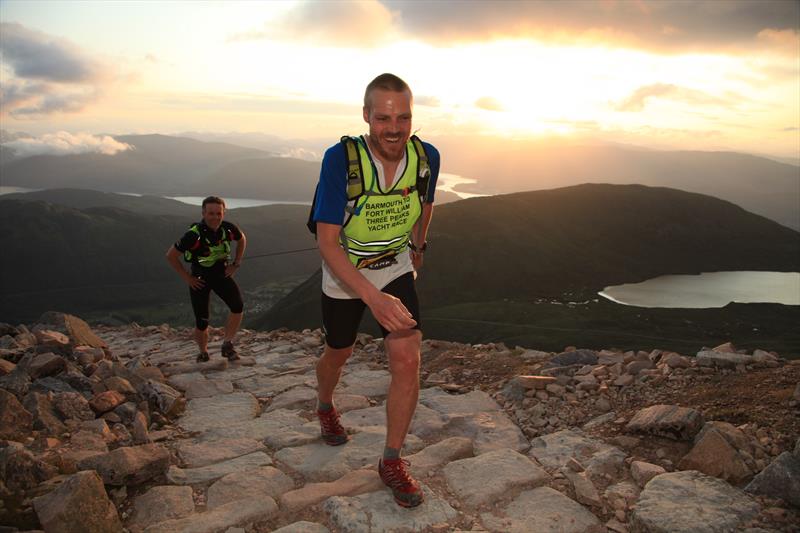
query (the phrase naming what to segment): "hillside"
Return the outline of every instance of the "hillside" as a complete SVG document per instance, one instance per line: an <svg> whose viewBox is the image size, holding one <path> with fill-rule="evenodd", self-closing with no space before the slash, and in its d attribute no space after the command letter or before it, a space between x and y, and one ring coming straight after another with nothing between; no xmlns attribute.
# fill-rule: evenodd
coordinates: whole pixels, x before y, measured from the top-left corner
<svg viewBox="0 0 800 533"><path fill-rule="evenodd" d="M436 208L429 236L430 246L418 283L426 332L439 338L475 342L504 340L548 342L542 337L553 336L552 328L571 330L559 336L631 345L630 334L670 338L669 346L678 346L673 339L695 343L732 333L752 332L750 306L732 306L724 312L699 310L691 316L699 325L687 328L682 319L687 310L643 310L596 300L596 292L609 285L642 281L659 275L732 270L800 271L800 234L776 223L715 198L663 188L591 184L572 187L465 200ZM319 326L319 278L305 282L252 325L269 329L282 326L298 329ZM777 329L800 317L794 307L759 308ZM776 337L785 339L800 356L800 337L789 327ZM610 338L606 328L593 335L599 324L613 326L616 335ZM664 325L660 335L652 331L654 323ZM536 331L536 324L546 325L549 331ZM565 307L570 301L584 303ZM763 339L768 335L759 331L758 338Z"/></svg>
<svg viewBox="0 0 800 533"><path fill-rule="evenodd" d="M115 207L96 207L77 209L43 202L0 199L0 220L7 229L4 250L5 260L0 267L0 315L5 321L18 322L29 320L54 306L75 312L94 313L107 310L119 313L128 308L141 308L145 316L157 319L156 309L170 306L177 302L186 303L186 289L164 260L165 251L191 224L199 219L199 208L190 206L192 213L179 216L144 215ZM313 246L313 242L304 225L308 210L307 206L274 205L230 210L225 218L240 225L249 236L248 257ZM307 276L318 266L317 254L306 252L301 254L246 260L238 276L242 288L246 291ZM83 202L90 202L94 195L81 196Z"/></svg>

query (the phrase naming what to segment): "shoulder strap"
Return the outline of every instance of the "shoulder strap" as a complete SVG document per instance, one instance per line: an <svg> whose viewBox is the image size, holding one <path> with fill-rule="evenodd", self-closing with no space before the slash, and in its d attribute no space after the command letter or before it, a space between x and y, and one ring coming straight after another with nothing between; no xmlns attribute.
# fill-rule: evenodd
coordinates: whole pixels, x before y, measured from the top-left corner
<svg viewBox="0 0 800 533"><path fill-rule="evenodd" d="M361 158L356 140L349 136L342 136L341 141L345 149L345 154L347 162L347 195L349 202L362 195L364 190L363 171L361 163Z"/></svg>
<svg viewBox="0 0 800 533"><path fill-rule="evenodd" d="M423 202L426 201L427 197L428 187L430 179L430 166L428 158L421 140L416 135L412 135L410 138L417 154L418 158L418 171L416 183L418 192Z"/></svg>

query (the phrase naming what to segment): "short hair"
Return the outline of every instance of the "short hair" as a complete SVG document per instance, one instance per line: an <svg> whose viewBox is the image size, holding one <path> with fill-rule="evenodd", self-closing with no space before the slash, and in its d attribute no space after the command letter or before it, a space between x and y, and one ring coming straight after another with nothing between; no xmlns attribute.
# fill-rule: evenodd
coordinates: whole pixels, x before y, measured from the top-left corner
<svg viewBox="0 0 800 533"><path fill-rule="evenodd" d="M410 94L412 94L411 90L407 83L396 75L389 73L383 73L375 78L367 85L364 96L364 107L370 108L370 103L369 96L371 92L376 89L380 89L397 92L403 92L407 91Z"/></svg>
<svg viewBox="0 0 800 533"><path fill-rule="evenodd" d="M205 209L206 205L210 203L219 204L225 209L226 207L225 202L222 198L215 196L208 196L203 200L202 204L202 208Z"/></svg>

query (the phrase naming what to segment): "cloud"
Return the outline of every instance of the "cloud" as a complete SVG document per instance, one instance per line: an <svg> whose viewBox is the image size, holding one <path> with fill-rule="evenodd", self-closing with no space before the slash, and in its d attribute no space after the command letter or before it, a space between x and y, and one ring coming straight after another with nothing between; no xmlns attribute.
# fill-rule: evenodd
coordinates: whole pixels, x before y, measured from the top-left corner
<svg viewBox="0 0 800 533"><path fill-rule="evenodd" d="M729 95L724 98L707 94L701 91L678 86L673 84L653 84L637 88L629 97L611 106L617 111L628 112L636 112L643 111L648 100L652 98L659 98L685 102L693 105L706 106L710 105L719 106L730 106L735 98L740 98L736 95Z"/></svg>
<svg viewBox="0 0 800 533"><path fill-rule="evenodd" d="M350 2L303 2L294 7L277 20L266 23L263 28L232 35L227 40L231 42L278 38L290 40L310 41L329 46L372 46L391 42L396 35L397 15L377 0L365 0Z"/></svg>
<svg viewBox="0 0 800 533"><path fill-rule="evenodd" d="M120 152L133 149L131 145L119 142L110 136L98 136L87 133L72 134L63 131L52 134L46 134L40 137L17 138L9 142L3 143L3 146L10 148L17 157L26 157L34 155L68 155L73 154L96 153L107 155L114 155Z"/></svg>
<svg viewBox="0 0 800 533"><path fill-rule="evenodd" d="M589 42L652 50L667 53L729 49L740 50L753 45L773 46L776 33L784 48L786 42L798 39L797 21L800 16L800 3L795 0L740 0L734 1L704 0L684 2L658 0L620 1L576 0L565 2L498 0L490 2L464 1L420 2L416 0L383 0L386 8L399 14L396 19L404 33L433 42L476 41L513 37L532 38L567 44Z"/></svg>
<svg viewBox="0 0 800 533"><path fill-rule="evenodd" d="M414 95L414 104L419 105L431 107L438 107L442 104L438 97L427 95Z"/></svg>
<svg viewBox="0 0 800 533"><path fill-rule="evenodd" d="M504 109L503 105L496 99L492 97L482 97L477 99L474 104L478 108L490 111L503 111Z"/></svg>
<svg viewBox="0 0 800 533"><path fill-rule="evenodd" d="M9 65L15 76L22 78L64 83L84 83L98 81L104 77L104 70L98 63L90 59L75 46L65 40L56 38L36 30L29 29L17 23L0 23L0 51L3 63Z"/></svg>
<svg viewBox="0 0 800 533"><path fill-rule="evenodd" d="M111 80L110 71L101 63L87 56L76 46L67 41L17 24L19 23L0 23L0 68L5 78L0 89L0 113L8 114L17 118L35 118L59 112L78 112L97 99L101 93L101 86Z"/></svg>

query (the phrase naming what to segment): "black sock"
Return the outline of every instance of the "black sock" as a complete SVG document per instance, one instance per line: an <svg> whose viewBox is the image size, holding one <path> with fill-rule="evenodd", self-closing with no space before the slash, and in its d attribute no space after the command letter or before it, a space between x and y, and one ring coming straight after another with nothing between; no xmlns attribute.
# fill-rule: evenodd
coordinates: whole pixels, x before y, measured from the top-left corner
<svg viewBox="0 0 800 533"><path fill-rule="evenodd" d="M333 409L333 404L331 403L325 403L318 400L317 405L317 410L321 412L325 412L329 411Z"/></svg>
<svg viewBox="0 0 800 533"><path fill-rule="evenodd" d="M395 448L385 447L383 454L383 459L390 460L395 460L400 458L400 449Z"/></svg>

